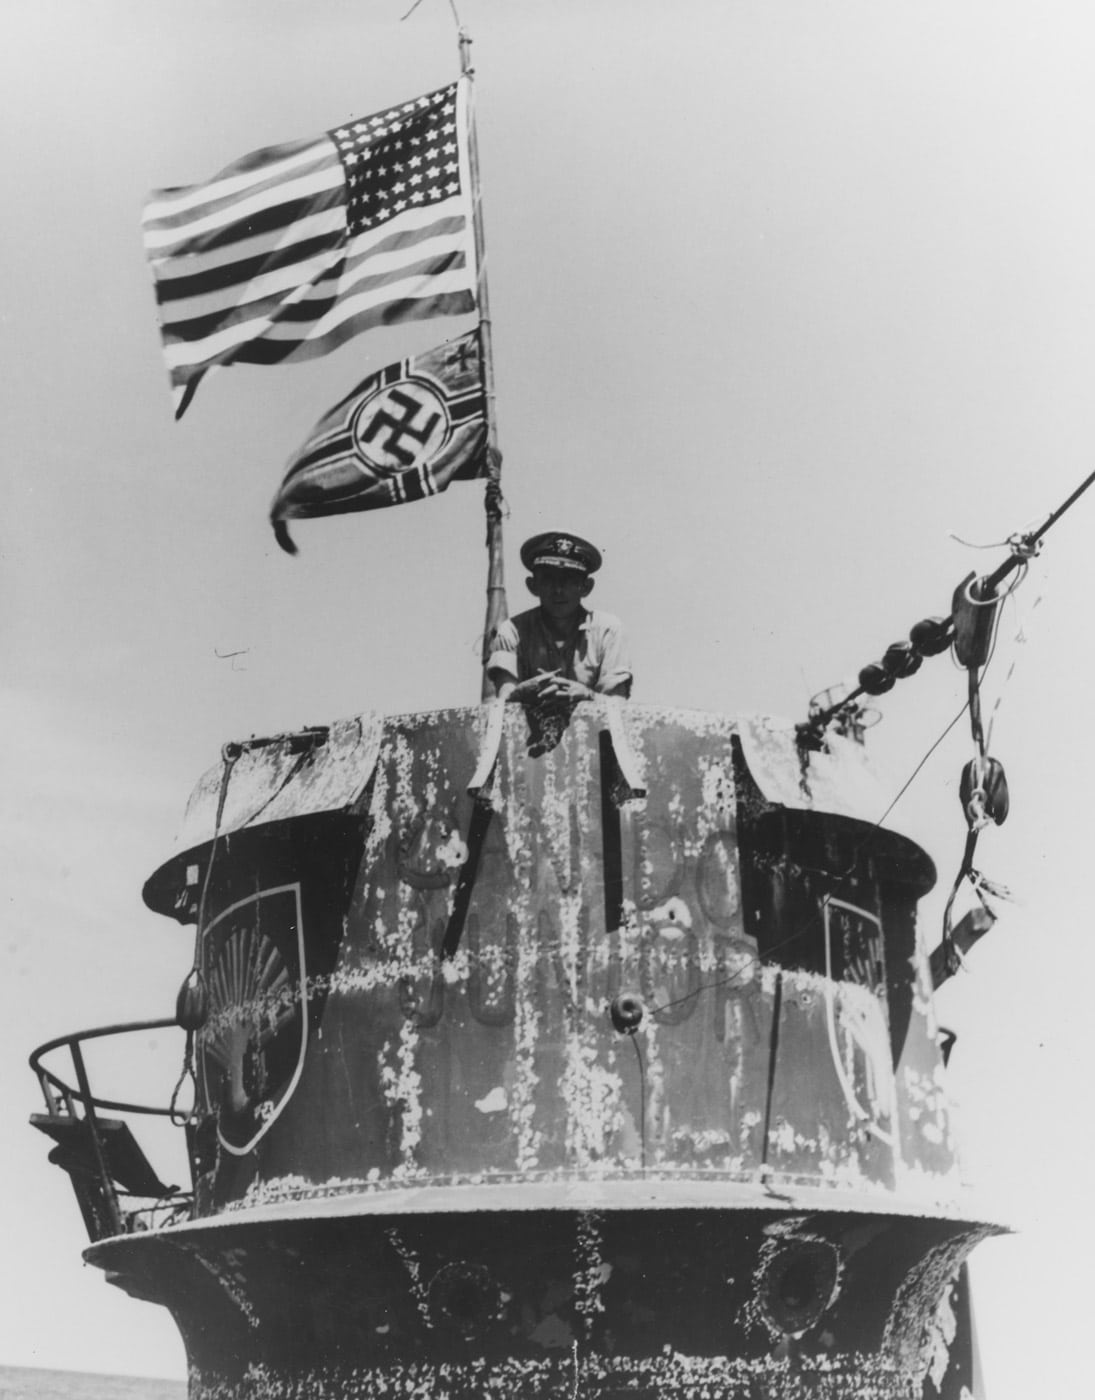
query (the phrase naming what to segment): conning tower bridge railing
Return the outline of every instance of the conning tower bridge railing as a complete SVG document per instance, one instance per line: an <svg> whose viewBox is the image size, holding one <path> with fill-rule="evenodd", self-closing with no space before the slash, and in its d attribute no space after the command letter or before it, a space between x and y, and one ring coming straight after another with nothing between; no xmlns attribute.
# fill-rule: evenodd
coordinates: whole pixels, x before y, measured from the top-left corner
<svg viewBox="0 0 1095 1400"><path fill-rule="evenodd" d="M170 1118L177 1125L181 1120L171 1108L104 1098L92 1092L83 1047L87 1042L177 1027L174 1017L102 1027L70 1033L42 1044L28 1058L42 1091L47 1111L31 1116L31 1124L56 1142L48 1158L68 1173L91 1241L131 1232L191 1216L193 1190L162 1182L123 1118L104 1115L131 1114ZM45 1056L68 1049L75 1086L43 1063Z"/></svg>

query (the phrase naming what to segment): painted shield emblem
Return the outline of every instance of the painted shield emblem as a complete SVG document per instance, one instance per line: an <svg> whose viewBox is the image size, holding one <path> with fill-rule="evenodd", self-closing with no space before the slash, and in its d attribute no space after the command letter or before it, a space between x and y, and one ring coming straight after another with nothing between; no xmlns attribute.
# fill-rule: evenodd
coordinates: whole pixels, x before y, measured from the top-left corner
<svg viewBox="0 0 1095 1400"><path fill-rule="evenodd" d="M205 1101L218 1115L218 1138L225 1149L240 1156L250 1151L277 1119L295 1088L303 1068L308 1026L304 948L299 884L260 891L223 911L207 928L204 943L210 1014L197 1039Z"/></svg>

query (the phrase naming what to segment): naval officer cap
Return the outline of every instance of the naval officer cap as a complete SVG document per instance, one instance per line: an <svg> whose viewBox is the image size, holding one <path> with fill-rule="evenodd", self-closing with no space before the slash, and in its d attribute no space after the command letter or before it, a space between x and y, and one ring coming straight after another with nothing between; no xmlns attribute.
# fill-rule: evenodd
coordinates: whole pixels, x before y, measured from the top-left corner
<svg viewBox="0 0 1095 1400"><path fill-rule="evenodd" d="M596 547L576 535L559 531L550 531L533 536L522 545L520 555L522 563L531 572L538 567L549 567L573 569L587 575L593 574L601 567L602 557Z"/></svg>

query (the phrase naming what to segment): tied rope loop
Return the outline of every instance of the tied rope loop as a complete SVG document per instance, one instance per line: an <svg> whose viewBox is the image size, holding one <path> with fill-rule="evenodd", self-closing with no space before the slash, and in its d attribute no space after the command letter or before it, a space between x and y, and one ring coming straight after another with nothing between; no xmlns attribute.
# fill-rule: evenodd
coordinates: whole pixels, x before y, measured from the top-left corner
<svg viewBox="0 0 1095 1400"><path fill-rule="evenodd" d="M509 516L509 510L508 503L503 495L497 473L487 478L485 489L485 511L489 518L498 519ZM494 449L487 449L496 473L500 471L502 459L501 453Z"/></svg>
<svg viewBox="0 0 1095 1400"><path fill-rule="evenodd" d="M171 1097L169 1109L169 1120L174 1127L185 1127L196 1120L197 1086L193 1054L194 1032L187 1029L182 1068ZM192 1081L194 1086L193 1102L188 1110L180 1111L178 1106L179 1097L188 1078Z"/></svg>
<svg viewBox="0 0 1095 1400"><path fill-rule="evenodd" d="M239 744L227 743L222 748L221 754L223 767L221 776L212 842L197 912L194 950L191 973L203 989L205 984L202 954L206 904L231 773L243 750ZM197 1119L197 1084L194 1061L194 1029L189 1025L186 1030L186 1038L182 1068L170 1100L169 1119L173 1125L185 1127ZM180 1112L178 1104L183 1087L188 1079L193 1083L193 1100L189 1109Z"/></svg>
<svg viewBox="0 0 1095 1400"><path fill-rule="evenodd" d="M1024 534L1017 532L1008 537L1006 543L1014 557L1024 562L1039 556L1041 552L1043 542L1041 538L1033 534Z"/></svg>
<svg viewBox="0 0 1095 1400"><path fill-rule="evenodd" d="M972 826L967 834L963 856L944 909L942 937L941 941L944 952L944 964L949 974L953 975L962 964L961 955L953 938L953 909L959 890L964 880L973 878L973 860L978 840L979 830Z"/></svg>

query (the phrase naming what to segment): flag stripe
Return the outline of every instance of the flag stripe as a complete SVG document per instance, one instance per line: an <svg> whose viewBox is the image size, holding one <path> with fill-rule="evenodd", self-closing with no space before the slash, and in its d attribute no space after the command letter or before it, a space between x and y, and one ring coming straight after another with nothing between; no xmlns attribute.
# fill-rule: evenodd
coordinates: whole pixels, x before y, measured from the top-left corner
<svg viewBox="0 0 1095 1400"><path fill-rule="evenodd" d="M421 295L434 280L437 292L448 293L467 288L462 253L446 253L405 268L399 282L388 275L358 278L353 296L345 296L333 281L324 298L273 294L227 313L216 313L164 327L165 353L173 368L220 358L230 346L256 337L260 323L268 325L263 335L271 339L301 339L301 325L312 328L305 333L318 338L326 333L329 320L343 319L338 314L340 304L346 308L345 315L356 315L370 307Z"/></svg>
<svg viewBox="0 0 1095 1400"><path fill-rule="evenodd" d="M337 243L324 246L321 241L317 250L309 256L269 270L258 270L248 281L245 293L238 290L233 297L224 297L224 288L210 289L204 294L170 305L164 327L166 338L183 341L199 341L218 327L225 329L264 314L296 291L298 300L307 301L302 285L302 279L310 292L317 280L326 282L325 297L333 298L336 288L336 280L344 263L344 257Z"/></svg>
<svg viewBox="0 0 1095 1400"><path fill-rule="evenodd" d="M427 297L429 293L449 295L466 291L466 271L461 254L446 255L457 265L450 268L443 267L438 260L418 270L411 269L406 277L394 282L387 280L377 286L366 286L351 296L337 298L324 313L313 319L308 335L317 338L323 337L348 318L375 313L383 317L372 324L389 324L399 319L399 314L386 308ZM298 315L298 307L287 306L277 324L271 327L270 338L275 340L289 338L300 332L293 319Z"/></svg>
<svg viewBox="0 0 1095 1400"><path fill-rule="evenodd" d="M322 338L312 336L304 340L279 340L270 336L240 346L227 362L269 365L281 363L289 359L296 361L322 357L364 331L387 325L430 319L439 316L472 313L476 308L474 294L465 288L457 292L399 299L380 307L367 307L325 331Z"/></svg>
<svg viewBox="0 0 1095 1400"><path fill-rule="evenodd" d="M244 218L253 205L283 199L285 190L290 188L303 195L310 184L318 189L339 188L342 183L341 168L337 152L327 136L311 141L293 160L255 168L245 178L220 182L218 178L206 185L178 189L176 200L163 199L168 191L156 192L144 209L143 222L146 233L157 234L156 243L183 241L202 232L202 227L209 218L229 219L237 210Z"/></svg>
<svg viewBox="0 0 1095 1400"><path fill-rule="evenodd" d="M301 301L326 299L332 295L331 280L342 276L342 290L346 290L368 275L388 277L429 257L448 251L455 244L463 248L463 223L458 219L444 219L427 228L413 228L379 241L359 253L357 239L346 251L346 256L333 260L328 257L325 266L306 266L312 248L329 249L337 244L319 240L298 246L302 275L293 281L292 249L278 250L265 262L254 257L235 269L250 274L234 292L223 280L227 274L223 269L216 272L217 285L207 284L197 277L192 299L172 298L165 328L176 329L181 338L194 338L185 328L185 323L221 313L230 319L232 311L300 282L309 284L302 289ZM276 272L278 277L267 282L265 277Z"/></svg>
<svg viewBox="0 0 1095 1400"><path fill-rule="evenodd" d="M161 306L170 306L172 320L190 319L201 313L195 306L202 299L213 298L245 280L250 295L260 297L264 291L255 289L258 278L281 272L284 286L295 285L301 277L293 278L293 269L298 268L307 271L306 264L316 255L338 248L340 242L339 231L318 231L313 237L301 239L285 248L274 247L245 259L240 259L217 266L211 266L187 276L175 277L161 281L156 289L157 299ZM184 308L177 308L169 304L181 302L192 303ZM228 304L233 305L238 298L229 298ZM336 221L342 222L340 211Z"/></svg>
<svg viewBox="0 0 1095 1400"><path fill-rule="evenodd" d="M360 300L394 286L403 286L423 277L440 276L454 269L463 269L465 262L464 252L443 248L413 262L404 259L389 270L378 274L373 273L373 260L368 261L351 275L344 271L337 277L337 286L328 286L326 299L335 303L348 299ZM313 288L308 295L285 309L285 323L322 320L323 311L317 317L317 308L324 299ZM399 283L393 283L393 278L398 275Z"/></svg>
<svg viewBox="0 0 1095 1400"><path fill-rule="evenodd" d="M233 263L245 263L268 249L290 247L319 233L345 238L345 211L340 201L330 208L318 208L316 200L295 200L284 204L271 206L240 224L224 228L215 233L188 242L181 251L167 259L157 258L152 261L161 281L170 288L172 282L215 268L222 268Z"/></svg>
<svg viewBox="0 0 1095 1400"><path fill-rule="evenodd" d="M145 209L145 240L155 280L165 354L173 384L181 389L216 364L277 362L326 354L360 331L394 322L474 311L477 280L471 222L471 185L467 146L466 82L312 140L268 148L234 162L205 186L158 191Z"/></svg>
<svg viewBox="0 0 1095 1400"><path fill-rule="evenodd" d="M253 193L245 200L232 200L176 227L145 227L145 244L148 249L159 254L184 255L192 248L200 249L206 241L212 245L244 236L256 227L256 221L263 216L276 226L283 226L299 215L299 209L328 207L332 201L342 198L342 176L336 157L333 164L312 174Z"/></svg>
<svg viewBox="0 0 1095 1400"><path fill-rule="evenodd" d="M268 249L279 253L290 250L298 243L305 244L321 235L329 235L336 239L345 238L345 212L340 205L299 219L295 225L285 229L280 236L274 236L268 231L259 236L213 247L207 245L189 252L185 258L151 259L159 289L164 289L164 300L173 299L173 287L208 272L217 273L223 268L257 259Z"/></svg>
<svg viewBox="0 0 1095 1400"><path fill-rule="evenodd" d="M155 191L144 207L144 222L169 220L203 204L238 194L259 185L275 183L284 180L293 172L314 163L319 156L328 157L331 150L330 138L326 135L320 138L307 138L254 152L233 163L207 183L199 186L184 186Z"/></svg>

